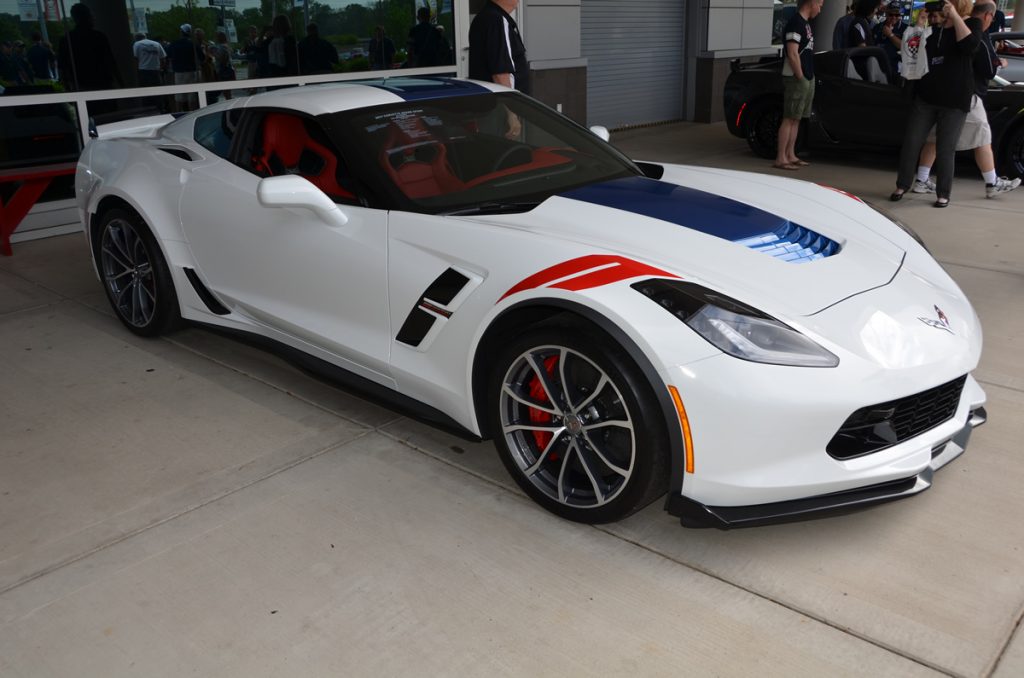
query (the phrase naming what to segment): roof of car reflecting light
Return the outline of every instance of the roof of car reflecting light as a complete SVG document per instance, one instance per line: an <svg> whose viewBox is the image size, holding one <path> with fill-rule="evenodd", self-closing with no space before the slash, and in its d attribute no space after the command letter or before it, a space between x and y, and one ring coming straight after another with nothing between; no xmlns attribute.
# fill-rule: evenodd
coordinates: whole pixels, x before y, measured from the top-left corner
<svg viewBox="0 0 1024 678"><path fill-rule="evenodd" d="M421 78L395 77L391 78L301 86L272 91L249 98L245 105L249 107L266 107L291 109L313 115L320 115L349 110L403 102L456 97L509 90L496 84L450 78Z"/></svg>

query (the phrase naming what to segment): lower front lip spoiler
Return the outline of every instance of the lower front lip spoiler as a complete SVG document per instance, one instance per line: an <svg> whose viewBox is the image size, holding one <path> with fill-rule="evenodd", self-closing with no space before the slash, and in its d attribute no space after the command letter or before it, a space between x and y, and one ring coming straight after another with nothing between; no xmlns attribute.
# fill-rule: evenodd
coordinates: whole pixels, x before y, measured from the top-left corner
<svg viewBox="0 0 1024 678"><path fill-rule="evenodd" d="M853 512L874 505L913 496L931 487L934 472L960 456L964 452L973 429L986 421L987 415L983 407L971 411L967 424L951 438L933 448L931 462L921 473L907 478L830 494L761 505L719 507L702 504L681 495L674 495L669 498L666 508L670 514L680 517L681 524L686 527L728 529L807 520Z"/></svg>

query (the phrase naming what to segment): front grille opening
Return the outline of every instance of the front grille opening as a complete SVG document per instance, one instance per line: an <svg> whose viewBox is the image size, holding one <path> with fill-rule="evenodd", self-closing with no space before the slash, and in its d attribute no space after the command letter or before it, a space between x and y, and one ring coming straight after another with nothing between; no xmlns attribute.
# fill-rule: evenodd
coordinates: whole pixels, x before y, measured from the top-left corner
<svg viewBox="0 0 1024 678"><path fill-rule="evenodd" d="M903 442L923 433L951 419L955 414L966 379L966 375L950 382L908 397L862 408L853 413L846 421L829 443L826 449L829 455L837 459L845 460L876 452Z"/></svg>

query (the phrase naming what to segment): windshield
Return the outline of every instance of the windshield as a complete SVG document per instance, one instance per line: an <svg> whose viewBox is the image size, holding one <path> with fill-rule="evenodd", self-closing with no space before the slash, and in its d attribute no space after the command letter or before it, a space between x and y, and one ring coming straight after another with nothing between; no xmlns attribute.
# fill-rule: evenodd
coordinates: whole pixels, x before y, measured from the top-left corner
<svg viewBox="0 0 1024 678"><path fill-rule="evenodd" d="M423 100L327 115L327 129L355 150L403 209L432 213L456 212L486 205L497 211L522 211L555 194L587 184L641 173L631 161L587 130L529 98L513 93L498 94L488 93L437 99Z"/></svg>

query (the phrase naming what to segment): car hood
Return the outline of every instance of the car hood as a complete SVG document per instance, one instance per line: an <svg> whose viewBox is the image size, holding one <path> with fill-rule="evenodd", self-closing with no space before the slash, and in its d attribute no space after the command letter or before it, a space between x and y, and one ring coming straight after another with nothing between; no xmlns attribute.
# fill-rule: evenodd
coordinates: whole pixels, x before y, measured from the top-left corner
<svg viewBox="0 0 1024 678"><path fill-rule="evenodd" d="M905 251L882 235L895 226L859 199L841 191L805 182L751 173L666 165L661 180L633 177L596 184L554 196L529 212L478 220L512 226L633 258L718 290L767 311L801 316L811 315L846 298L888 284L899 270ZM764 241L779 237L808 246L768 247Z"/></svg>

